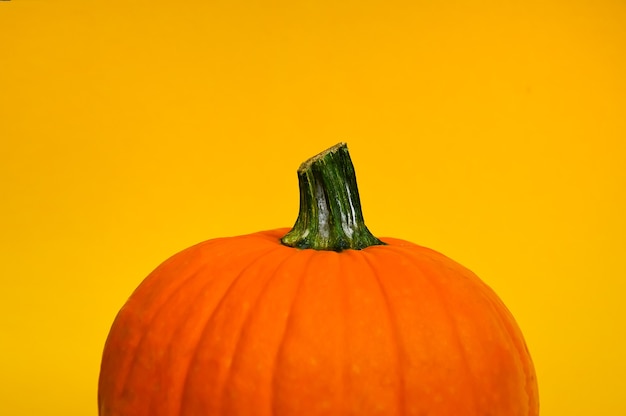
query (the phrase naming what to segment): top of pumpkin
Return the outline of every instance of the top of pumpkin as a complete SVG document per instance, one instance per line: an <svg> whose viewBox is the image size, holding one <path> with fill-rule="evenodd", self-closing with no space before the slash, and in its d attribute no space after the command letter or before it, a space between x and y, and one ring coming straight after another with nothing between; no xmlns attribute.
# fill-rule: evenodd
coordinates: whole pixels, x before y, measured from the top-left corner
<svg viewBox="0 0 626 416"><path fill-rule="evenodd" d="M300 197L299 213L294 227L281 239L282 244L295 248L337 251L348 249L363 249L370 246L385 244L370 233L364 222L354 169L346 143L340 143L310 158L301 164L298 170Z"/></svg>

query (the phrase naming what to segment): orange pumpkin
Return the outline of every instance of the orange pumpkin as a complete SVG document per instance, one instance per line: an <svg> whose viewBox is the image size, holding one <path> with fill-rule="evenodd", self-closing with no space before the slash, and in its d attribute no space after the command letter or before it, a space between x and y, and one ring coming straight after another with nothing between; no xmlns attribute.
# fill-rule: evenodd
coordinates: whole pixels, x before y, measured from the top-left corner
<svg viewBox="0 0 626 416"><path fill-rule="evenodd" d="M293 230L281 229L206 241L180 252L163 263L143 281L117 315L105 345L99 383L99 414L103 416L300 416L327 415L534 416L539 414L537 385L532 361L515 320L494 292L473 273L440 253L399 239L373 237L363 222L353 167L345 144L339 144L304 163L298 170L301 190L300 213Z"/></svg>

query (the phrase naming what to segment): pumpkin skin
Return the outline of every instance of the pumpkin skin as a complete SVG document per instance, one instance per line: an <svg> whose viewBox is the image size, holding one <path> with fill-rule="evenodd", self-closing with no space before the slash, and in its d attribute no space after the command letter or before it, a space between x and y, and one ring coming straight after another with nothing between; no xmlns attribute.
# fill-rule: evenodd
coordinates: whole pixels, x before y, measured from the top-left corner
<svg viewBox="0 0 626 416"><path fill-rule="evenodd" d="M206 241L172 256L143 281L117 315L106 342L101 367L98 398L100 416L373 416L535 416L539 414L538 393L534 368L521 332L510 313L494 292L470 271L438 252L398 239L377 239L364 224L353 165L343 142L303 162L299 169L300 211L294 227Z"/></svg>
<svg viewBox="0 0 626 416"><path fill-rule="evenodd" d="M534 367L519 327L497 295L472 272L440 253L399 239L383 238L384 245L374 245L361 250L327 251L293 249L279 242L288 229L280 229L242 236L210 240L184 250L163 263L143 281L117 315L107 340L102 360L98 399L100 416L237 416L387 415L392 416L534 416L539 414L538 393Z"/></svg>

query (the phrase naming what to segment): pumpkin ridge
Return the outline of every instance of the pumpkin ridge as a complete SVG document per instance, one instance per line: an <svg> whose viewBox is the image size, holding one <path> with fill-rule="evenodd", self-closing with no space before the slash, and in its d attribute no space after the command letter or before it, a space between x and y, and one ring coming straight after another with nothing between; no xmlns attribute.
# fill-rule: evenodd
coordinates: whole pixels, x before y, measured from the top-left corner
<svg viewBox="0 0 626 416"><path fill-rule="evenodd" d="M183 318L193 310L192 306L200 301L199 300L206 291L209 286L214 283L215 279L209 277L206 282L197 288L197 289L193 296L189 298L187 303L190 307L186 308L186 313L183 314ZM172 333L171 339L179 339L179 336L185 328L182 324ZM210 265L205 262L201 268L200 272L195 274L195 278L200 274L209 272L211 269ZM170 341L166 354L169 356L174 356L172 351L174 343ZM192 361L184 361L178 366L184 366L187 371ZM179 402L182 401L183 391L184 391L182 387L177 389L181 394L177 394ZM202 331L198 332L196 343L200 341Z"/></svg>
<svg viewBox="0 0 626 416"><path fill-rule="evenodd" d="M118 387L114 389L114 397L118 397L124 392L126 384L132 373L138 359L140 355L137 352L145 342L147 332L143 331L136 345L133 348L126 352L125 357L130 357L130 359L127 363L127 365L123 367L126 371L119 376L119 380L115 386ZM178 293L185 288L187 282L199 274L204 266L200 266L186 278L176 282L175 288L167 293L160 305L153 307L153 313L149 320L144 326L149 328L161 313L164 306ZM131 295L131 299L135 295Z"/></svg>
<svg viewBox="0 0 626 416"><path fill-rule="evenodd" d="M213 279L207 279L207 282L201 286L201 289L197 291L196 296L189 300L188 304L189 306L193 305L196 301L196 299L200 297L202 292L205 291L206 287L213 283ZM200 269L186 280L185 287L187 282L191 281L201 275L207 272L208 267L206 263L202 263L201 267L198 268ZM172 334L172 339L177 339L177 336L183 328L181 324ZM170 342L169 343L166 353L167 356L171 356L172 347L174 343ZM152 400L150 403L150 414L155 414L154 403ZM183 362L183 366L189 366L190 362ZM178 398L180 402L181 394ZM170 300L174 297L172 296ZM178 391L182 391L182 389Z"/></svg>
<svg viewBox="0 0 626 416"><path fill-rule="evenodd" d="M471 379L475 378L474 373L468 362L469 362L469 358L466 347L461 338L459 324L457 319L450 311L450 303L443 292L441 287L435 283L431 282L435 288L436 292L439 296L441 302L451 325L454 329L453 334L462 356L462 361L467 374ZM471 388L474 393L471 397L478 397L474 383L467 383L471 385ZM475 407L478 406L476 401L474 398L473 403Z"/></svg>
<svg viewBox="0 0 626 416"><path fill-rule="evenodd" d="M416 253L408 247L398 246L390 246L400 251L404 252L408 255L405 256L394 250L390 250L391 253L396 253L396 255L411 262L414 268L422 277L424 282L432 287L439 298L442 308L446 315L451 326L456 329L453 333L463 357L462 361L466 371L469 376L472 376L472 371L467 362L467 354L465 348L458 334L458 324L450 312L449 304L441 290L440 286L436 284L430 276L430 272L425 272L421 264L414 258ZM473 391L476 392L475 386L471 383L468 383ZM476 397L475 392L471 397ZM478 405L474 400L474 406ZM442 274L438 271L437 271L438 275Z"/></svg>
<svg viewBox="0 0 626 416"><path fill-rule="evenodd" d="M179 292L186 288L188 282L191 281L207 270L207 263L203 263L192 272L188 274L185 278L178 281L178 285L173 285L174 289L168 292L168 296L166 296L160 305L153 307L153 314L145 326L148 328L152 326L153 322L159 318L164 313L164 309ZM141 355L136 352L141 350L145 342L147 331L143 331L135 347L125 354L132 357L128 365L126 366L127 370L122 377L118 385L118 389L114 391L114 397L118 397L122 393L132 374L137 360ZM223 239L210 240L199 243L183 251L189 252L196 249L204 249L213 242L219 240L224 240L229 238L221 238ZM182 251L162 263L175 264L176 259ZM147 277L144 281L148 281Z"/></svg>
<svg viewBox="0 0 626 416"><path fill-rule="evenodd" d="M202 332L200 330L200 335L191 355L191 358L188 360L189 366L196 360L199 352L199 346L200 342L210 328L210 324L214 317L216 312L218 311L228 297L235 285L246 272L248 270L263 259L265 255L269 254L270 252L277 251L283 247L278 246L270 246L270 248L262 251L261 253L257 253L257 256L250 263L244 264L237 274L232 280L209 315L203 326ZM189 368L186 373L185 378L181 385L183 394L181 397L179 414L184 414L185 394L188 390L188 385L190 381L190 373Z"/></svg>
<svg viewBox="0 0 626 416"><path fill-rule="evenodd" d="M533 400L537 400L538 395L532 391L533 381L530 375L534 373L532 365L532 361L520 329L515 327L511 322L515 322L514 318L507 307L490 286L469 269L446 256L430 248L424 253L430 260L442 265L442 258L454 262L456 269L449 265L445 265L445 269L450 272L457 273L459 269L469 274L477 289L480 292L494 314L494 319L502 330L507 334L505 341L515 350L518 360L524 370L525 382L525 389L528 399L528 406L529 416L536 416L532 409L537 405Z"/></svg>
<svg viewBox="0 0 626 416"><path fill-rule="evenodd" d="M496 303L496 299L488 298L489 304L496 314L498 322L502 325L515 351L524 370L525 382L524 386L528 401L528 416L535 416L539 413L534 413L534 409L538 408L537 394L532 389L533 384L531 374L533 374L532 367L532 358L528 350L525 342L516 329L511 325L510 320L504 315L505 311L511 315L509 310L503 302ZM526 356L529 360L525 359Z"/></svg>
<svg viewBox="0 0 626 416"><path fill-rule="evenodd" d="M300 253L300 250L294 250L288 255L284 256L278 263L263 285L256 298L253 304L250 308L244 321L242 322L232 355L233 359L225 380L224 385L228 386L233 374L233 370L236 366L237 358L241 356L240 351L242 347L242 339L244 338L244 334L248 331L252 321L252 317L255 316L255 311L260 305L262 299L270 287L270 283L275 279L281 269ZM279 251L277 250L264 254L267 256ZM222 397L226 393L222 392ZM225 402L223 397L221 402Z"/></svg>
<svg viewBox="0 0 626 416"><path fill-rule="evenodd" d="M341 295L339 297L341 304L341 316L337 317L342 319L341 324L341 341L340 345L342 346L341 353L342 358L349 357L347 342L349 336L348 331L347 318L349 315L349 301L348 297L350 292L349 286L346 282L348 273L352 273L351 268L345 266L344 260L343 262L339 256L337 263L338 272L341 277L339 280L340 284ZM346 408L345 401L346 393L349 378L349 374L345 364L341 370L341 392L340 397L344 398L341 407Z"/></svg>
<svg viewBox="0 0 626 416"><path fill-rule="evenodd" d="M271 415L278 415L276 408L277 404L276 401L277 399L276 394L278 382L277 372L280 361L280 357L283 355L287 336L293 324L293 312L301 293L302 288L304 284L303 282L308 274L308 269L316 256L324 253L308 249L306 250L299 250L297 251L309 254L301 268L297 286L290 306L286 323L280 340L277 347L274 362L273 368L271 372L270 401Z"/></svg>
<svg viewBox="0 0 626 416"><path fill-rule="evenodd" d="M400 370L406 361L402 340L398 326L398 319L391 303L388 292L378 271L379 270L373 263L380 261L380 257L372 256L368 251L363 251L358 258L367 265L364 269L369 269L380 290L388 317L391 330L391 335L395 346L396 362L396 368L395 370L399 384L399 388L397 392L398 400L398 408L400 416L406 414L406 381L403 372Z"/></svg>

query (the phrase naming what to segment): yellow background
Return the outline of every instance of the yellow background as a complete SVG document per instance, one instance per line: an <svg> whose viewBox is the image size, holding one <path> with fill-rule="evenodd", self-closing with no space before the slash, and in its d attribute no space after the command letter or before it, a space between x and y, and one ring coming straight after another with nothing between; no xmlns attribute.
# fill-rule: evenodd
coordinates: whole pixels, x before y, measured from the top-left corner
<svg viewBox="0 0 626 416"><path fill-rule="evenodd" d="M499 293L523 329L537 369L543 416L626 415L626 331L624 305L626 268L626 3L622 0L298 1L187 0L177 1L14 0L0 4L0 415L96 415L97 376L103 343L116 312L143 277L171 254L204 239L293 225L298 207L296 168L302 160L340 141L347 141L356 167L366 220L374 234L407 239L445 253L476 272Z"/></svg>

